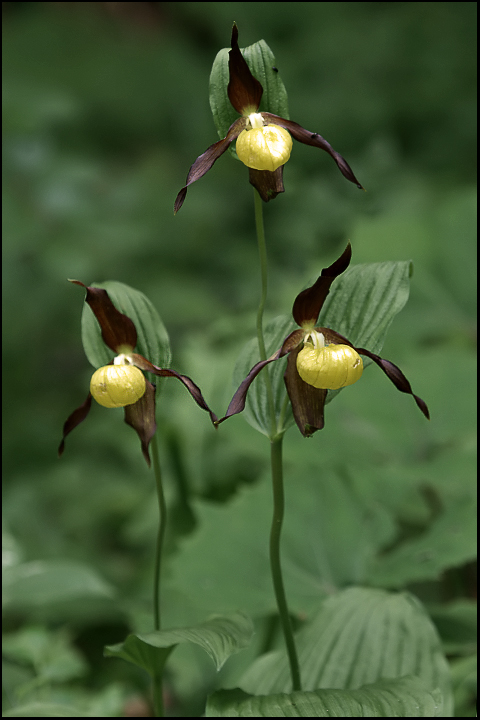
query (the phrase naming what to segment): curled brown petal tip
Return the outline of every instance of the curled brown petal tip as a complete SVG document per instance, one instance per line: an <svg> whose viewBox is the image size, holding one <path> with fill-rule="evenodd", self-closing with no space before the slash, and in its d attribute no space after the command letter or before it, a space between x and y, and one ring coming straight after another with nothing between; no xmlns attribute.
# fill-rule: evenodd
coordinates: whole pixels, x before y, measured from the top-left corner
<svg viewBox="0 0 480 720"><path fill-rule="evenodd" d="M353 183L360 189L364 189L355 176L347 161L320 135L307 130L295 122L280 117L270 113L262 113L263 117L271 122L287 129L294 139L304 144L322 149L328 153L335 161L339 169L346 179Z"/></svg>
<svg viewBox="0 0 480 720"><path fill-rule="evenodd" d="M63 437L58 449L58 456L60 457L63 453L65 444L65 440L68 434L74 430L87 416L90 410L92 401L92 395L89 393L84 403L72 412L64 424L63 429Z"/></svg>
<svg viewBox="0 0 480 720"><path fill-rule="evenodd" d="M417 405L426 418L430 419L428 407L424 400L413 393L411 386L409 382L401 370L393 363L378 356L363 348L355 348L357 352L366 356L373 360L383 371L392 382L398 390L404 393L412 395Z"/></svg>
<svg viewBox="0 0 480 720"><path fill-rule="evenodd" d="M154 365L144 357L138 354L132 354L132 359L134 364L143 371L152 373L160 377L175 377L180 380L187 389L197 404L204 410L208 412L215 427L217 425L218 419L214 412L210 409L204 398L200 389L188 376L182 375L171 369L163 368Z"/></svg>
<svg viewBox="0 0 480 720"><path fill-rule="evenodd" d="M303 333L301 330L295 330L285 339L280 349L275 352L270 358L260 361L253 366L236 391L227 409L226 413L216 424L218 425L228 418L243 411L245 407L247 394L251 384L263 368L270 363L290 353L302 341Z"/></svg>
<svg viewBox="0 0 480 720"><path fill-rule="evenodd" d="M208 172L219 157L224 154L230 145L238 136L245 126L246 122L245 118L240 118L231 125L225 138L216 142L197 158L190 168L186 180L185 186L181 189L176 198L174 205L174 215L178 212L183 205L187 192L188 187L202 177Z"/></svg>
<svg viewBox="0 0 480 720"><path fill-rule="evenodd" d="M226 414L221 419L216 422L217 426L228 418L243 411L245 407L248 390L251 384L255 378L264 367L275 360L278 359L280 350L273 356L266 360L256 363L242 382L234 394L234 395L228 406Z"/></svg>

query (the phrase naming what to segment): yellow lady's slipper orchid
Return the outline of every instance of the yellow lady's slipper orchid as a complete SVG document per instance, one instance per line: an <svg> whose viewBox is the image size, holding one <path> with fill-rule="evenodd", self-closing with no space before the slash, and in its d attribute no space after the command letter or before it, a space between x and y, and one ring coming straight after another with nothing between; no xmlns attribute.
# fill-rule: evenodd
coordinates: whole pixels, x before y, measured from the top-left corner
<svg viewBox="0 0 480 720"><path fill-rule="evenodd" d="M288 131L277 125L270 124L265 125L262 115L258 113L252 113L248 119L251 126L240 133L236 143L236 150L238 158L248 167L257 170L274 172L279 167L285 164L289 159L293 144L292 139Z"/></svg>
<svg viewBox="0 0 480 720"><path fill-rule="evenodd" d="M298 373L303 381L312 386L319 389L339 389L354 384L361 376L363 372L363 362L360 356L354 348L348 345L340 344L331 344L325 345L325 340L323 334L313 330L313 342L306 342L302 350L298 353L296 363Z"/></svg>
<svg viewBox="0 0 480 720"><path fill-rule="evenodd" d="M195 160L188 173L184 187L180 190L174 204L174 212L177 213L183 205L189 186L205 175L211 168L218 158L226 152L232 142L237 141L236 152L241 161L249 167L249 180L259 193L263 201L267 202L284 191L283 180L283 166L289 158L292 147L292 137L301 143L324 150L331 156L346 179L363 189L346 161L323 137L304 128L299 124L265 110L259 111L263 93L263 86L253 75L238 45L238 29L234 23L232 31L231 46L229 53L229 81L227 92L230 103L240 116L233 122L224 138L213 144Z"/></svg>
<svg viewBox="0 0 480 720"><path fill-rule="evenodd" d="M96 370L91 379L90 384L90 391L94 399L101 405L108 408L113 408L124 407L135 403L145 394L146 388L146 382L142 371L132 364L125 364L115 363L116 357L113 365L107 365Z"/></svg>
<svg viewBox="0 0 480 720"><path fill-rule="evenodd" d="M142 452L148 465L150 465L149 444L156 430L155 411L155 386L142 374L147 372L159 377L175 377L181 381L199 407L208 412L213 423L216 424L217 418L205 401L200 389L190 378L171 369L158 367L141 355L134 352L137 342L137 333L134 322L115 307L105 289L85 286L81 281L70 281L86 289L85 302L90 306L99 324L102 338L106 346L116 354L112 363L96 370L91 379L89 393L85 401L69 415L63 427L63 437L58 450L59 457L63 453L66 437L88 416L93 398L101 405L108 408L124 407L124 421L135 430L141 442Z"/></svg>

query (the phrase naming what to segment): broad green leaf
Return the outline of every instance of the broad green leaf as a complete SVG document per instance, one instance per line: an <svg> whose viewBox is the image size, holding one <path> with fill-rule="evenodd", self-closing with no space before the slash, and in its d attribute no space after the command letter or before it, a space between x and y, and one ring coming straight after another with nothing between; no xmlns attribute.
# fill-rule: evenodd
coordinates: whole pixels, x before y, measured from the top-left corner
<svg viewBox="0 0 480 720"><path fill-rule="evenodd" d="M3 600L4 606L30 606L39 607L52 603L86 597L113 598L114 590L90 567L73 561L49 560L40 560L21 564L5 569L3 576Z"/></svg>
<svg viewBox="0 0 480 720"><path fill-rule="evenodd" d="M380 352L388 330L395 316L406 304L409 294L409 279L412 274L412 263L408 261L399 261L356 265L349 268L336 279L320 313L318 325L328 327L347 337L353 345L364 347L374 353Z"/></svg>
<svg viewBox="0 0 480 720"><path fill-rule="evenodd" d="M171 359L169 340L167 332L156 310L148 298L141 292L122 283L115 281L102 282L92 286L105 289L116 308L131 319L135 325L138 337L136 351L154 364L163 367L168 367ZM101 337L100 327L90 307L84 302L81 324L83 346L89 361L96 369L111 362L113 353L105 344Z"/></svg>
<svg viewBox="0 0 480 720"><path fill-rule="evenodd" d="M380 681L355 690L322 690L311 692L294 692L290 694L250 695L238 689L220 691L213 694L207 702L205 717L444 717L441 691L431 690L416 677L404 677L396 680Z"/></svg>
<svg viewBox="0 0 480 720"><path fill-rule="evenodd" d="M452 675L452 682L454 690L455 706L455 711L456 717L478 717L474 712L474 705L477 694L478 683L477 654L476 652L470 656L453 658L450 662L450 667Z"/></svg>
<svg viewBox="0 0 480 720"><path fill-rule="evenodd" d="M418 600L408 593L394 594L385 591L358 587L347 589L325 600L316 616L299 631L296 641L304 691L325 688L356 689L383 679L399 678L408 675L414 675L422 679L431 691L439 687L443 694L445 718L451 716L452 708L450 673L436 629ZM246 672L239 685L248 692L266 695L292 689L286 654L282 651L276 651L259 658Z"/></svg>
<svg viewBox="0 0 480 720"><path fill-rule="evenodd" d="M78 710L70 706L57 703L39 702L33 702L15 708L2 714L3 717L88 717L83 710Z"/></svg>
<svg viewBox="0 0 480 720"><path fill-rule="evenodd" d="M304 457L298 456L285 473L285 493L286 511L282 537L282 567L290 610L300 616L317 611L319 599L344 586L364 583L367 571L377 553L395 538L395 527L392 519L368 491L368 485L327 466L319 468L317 458L310 462ZM240 607L252 615L265 615L276 610L269 564L268 538L272 515L271 482L267 472L254 487L243 487L227 506L203 502L194 505L199 528L182 542L178 552L174 576L169 580L178 591L187 596L191 587L198 588L198 600L204 613L211 607L222 607L230 611Z"/></svg>
<svg viewBox="0 0 480 720"><path fill-rule="evenodd" d="M446 604L430 605L429 612L441 637L444 649L449 655L458 654L464 654L476 652L477 638L477 604L475 600L459 599Z"/></svg>
<svg viewBox="0 0 480 720"><path fill-rule="evenodd" d="M244 57L253 75L261 84L263 88L263 93L259 110L265 112L269 112L280 116L285 119L289 119L288 102L287 93L276 64L275 56L265 41L263 39L247 47L243 51Z"/></svg>
<svg viewBox="0 0 480 720"><path fill-rule="evenodd" d="M355 345L377 353L381 350L389 327L395 316L404 306L408 298L411 263L406 261L377 263L353 266L336 279L321 311L318 325L332 329L343 335ZM287 360L283 357L262 371L249 389L244 416L251 426L268 436L271 430L269 406L265 383L265 373L270 372L277 422L282 415L286 393L283 377ZM280 348L284 339L297 327L290 316L280 316L268 324L264 330L267 357ZM235 366L233 381L236 389L260 357L256 340L250 340L242 351ZM289 402L284 425L285 430L294 423ZM326 402L330 402L341 390L328 391ZM364 366L371 364L371 360L364 358Z"/></svg>
<svg viewBox="0 0 480 720"><path fill-rule="evenodd" d="M105 655L122 658L146 670L149 674L153 675L158 672L175 646L181 643L193 643L203 648L212 659L218 671L230 656L245 648L250 642L253 632L253 625L250 619L242 613L237 613L227 616L216 615L204 623L188 628L179 628L155 632L129 635L123 643L105 648Z"/></svg>
<svg viewBox="0 0 480 720"><path fill-rule="evenodd" d="M461 565L475 559L477 554L476 530L477 522L476 505L474 499L467 497L452 498L451 503L445 507L427 529L419 536L404 542L397 548L378 557L368 578L372 584L387 587L400 587L410 582L437 579L444 570Z"/></svg>
<svg viewBox="0 0 480 720"><path fill-rule="evenodd" d="M259 110L275 114L289 120L287 94L279 72L273 69L276 65L274 55L264 40L261 40L241 51L254 77L262 84L263 92L261 103ZM224 138L230 126L239 116L230 103L227 92L229 80L228 59L229 48L225 48L219 51L214 61L210 77L210 105L214 121L220 138Z"/></svg>

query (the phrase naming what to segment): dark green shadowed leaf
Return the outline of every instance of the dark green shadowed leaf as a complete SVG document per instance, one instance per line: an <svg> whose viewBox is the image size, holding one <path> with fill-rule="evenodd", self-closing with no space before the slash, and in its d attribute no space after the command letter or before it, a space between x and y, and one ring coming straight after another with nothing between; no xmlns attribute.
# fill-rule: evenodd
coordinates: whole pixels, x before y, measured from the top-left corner
<svg viewBox="0 0 480 720"><path fill-rule="evenodd" d="M253 75L263 86L263 95L259 110L275 114L287 119L289 119L287 94L279 72L273 69L276 65L275 58L272 52L264 40L259 41L241 51ZM229 78L228 58L229 48L224 48L218 52L212 67L209 90L212 115L220 138L224 138L230 126L239 116L230 103L227 93Z"/></svg>
<svg viewBox="0 0 480 720"><path fill-rule="evenodd" d="M412 582L437 579L447 569L458 567L475 560L477 553L476 534L477 518L476 497L466 493L463 497L457 496L453 497L433 521L429 528L416 537L407 539L404 543L388 552L380 555L372 565L368 579L372 584L390 587L400 587Z"/></svg>
<svg viewBox="0 0 480 720"><path fill-rule="evenodd" d="M245 409L243 413L245 418L253 428L268 436L271 434L269 405L265 383L265 374L269 373L273 391L276 419L278 424L284 412L285 416L283 426L285 430L294 423L289 400L285 405L286 391L283 375L285 371L287 359L283 358L272 363L261 371L250 387L248 392ZM288 316L279 316L269 323L264 330L264 336L267 358L282 346L283 341L296 326L292 318ZM235 366L233 378L233 384L236 389L247 375L250 370L260 359L257 340L253 339L246 344L241 353Z"/></svg>
<svg viewBox="0 0 480 720"><path fill-rule="evenodd" d="M352 691L338 690L321 690L313 692L299 692L261 696L249 695L238 689L220 691L212 695L208 701L205 716L210 717L443 717L443 704L440 690L429 690L425 683L414 677L404 677L400 679L381 681Z"/></svg>
<svg viewBox="0 0 480 720"><path fill-rule="evenodd" d="M437 631L419 601L408 593L394 594L381 590L362 588L350 588L327 599L316 616L299 631L296 639L304 690L335 688L354 690L383 679L391 679L411 675L419 677L430 691L440 687L444 699L444 717L452 716L452 702L450 674ZM270 694L290 690L291 684L285 653L276 651L259 658L246 672L240 683L243 689L254 694Z"/></svg>
<svg viewBox="0 0 480 720"><path fill-rule="evenodd" d="M193 643L203 648L212 659L218 671L230 656L248 646L253 634L253 625L249 617L240 612L226 616L214 616L204 623L186 628L179 628L148 633L129 635L124 642L113 646L105 646L105 656L120 657L146 670L149 674L154 675L160 671L168 656L175 646L181 643Z"/></svg>
<svg viewBox="0 0 480 720"><path fill-rule="evenodd" d="M136 351L154 364L163 367L168 367L171 359L169 340L167 332L156 310L148 298L141 292L122 283L115 281L102 282L92 286L105 289L116 308L134 322L138 337ZM88 304L84 304L81 323L82 340L86 356L95 369L111 362L113 358L113 353L102 340L98 323Z"/></svg>

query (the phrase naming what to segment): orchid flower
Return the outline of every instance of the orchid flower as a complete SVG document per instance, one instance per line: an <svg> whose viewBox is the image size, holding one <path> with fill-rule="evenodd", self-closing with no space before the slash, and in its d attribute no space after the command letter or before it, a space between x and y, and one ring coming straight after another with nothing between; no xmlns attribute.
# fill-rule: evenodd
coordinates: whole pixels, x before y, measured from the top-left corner
<svg viewBox="0 0 480 720"><path fill-rule="evenodd" d="M171 369L161 368L153 364L141 355L134 352L137 341L137 333L135 325L131 319L117 310L105 289L89 287L74 279L74 283L86 289L86 301L92 310L100 326L102 338L107 347L116 354L111 363L96 370L90 382L90 391L86 399L67 419L63 428L63 436L58 453L62 456L66 436L86 418L90 410L93 399L106 408L125 407L125 422L135 430L140 438L142 451L148 465L150 466L148 447L156 429L155 414L155 386L144 377L144 371L162 377L175 377L181 381L197 404L208 413L214 425L217 419L206 403L198 386L189 378Z"/></svg>
<svg viewBox="0 0 480 720"><path fill-rule="evenodd" d="M295 421L302 435L307 437L324 427L324 408L328 390L340 389L359 381L363 371L363 362L361 356L365 356L378 365L399 391L412 395L421 412L429 419L429 413L426 403L414 393L408 380L396 365L362 347L356 347L346 338L330 328L316 326L320 312L334 280L346 270L351 260L351 247L350 242L342 255L331 265L324 269L315 283L296 297L292 311L294 320L300 327L285 338L280 348L270 357L255 364L237 389L229 405L226 415L218 421L220 423L244 409L249 388L255 378L265 366L287 355L288 359L284 378Z"/></svg>
<svg viewBox="0 0 480 720"><path fill-rule="evenodd" d="M292 137L301 143L322 149L331 155L342 174L359 188L363 189L345 159L319 134L310 132L297 123L268 112L259 112L263 91L262 85L253 75L238 45L238 29L234 23L231 40L231 49L229 53L229 82L227 90L229 100L233 108L242 116L233 122L224 138L210 146L206 151L195 160L188 173L185 185L178 194L174 206L175 214L181 207L185 199L188 187L207 173L219 157L224 154L233 141L237 140L236 147L237 156L249 168L250 182L258 191L265 203L284 191L283 180L283 167L289 158L292 147Z"/></svg>

